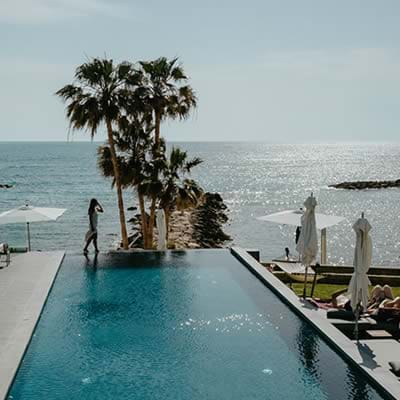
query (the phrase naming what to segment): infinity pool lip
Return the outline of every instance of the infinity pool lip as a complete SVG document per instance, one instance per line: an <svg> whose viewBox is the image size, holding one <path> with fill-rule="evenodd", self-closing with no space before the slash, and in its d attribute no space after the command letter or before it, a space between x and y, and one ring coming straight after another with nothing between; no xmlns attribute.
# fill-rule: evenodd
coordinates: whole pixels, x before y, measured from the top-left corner
<svg viewBox="0 0 400 400"><path fill-rule="evenodd" d="M51 289L65 254L62 250L54 252L32 252L16 255L8 267L0 270L0 279L2 290L0 308L0 399L5 399L27 348Z"/></svg>
<svg viewBox="0 0 400 400"><path fill-rule="evenodd" d="M353 365L360 369L370 382L371 382L382 392L387 396L395 400L400 398L400 384L396 377L387 368L383 368L379 366L369 367L366 362L365 355L361 355L359 349L356 344L349 339L330 323L326 316L326 311L318 309L312 307L301 299L281 281L253 258L245 249L238 247L231 247L231 253L259 279L278 296L298 315L309 322L330 345L344 358Z"/></svg>

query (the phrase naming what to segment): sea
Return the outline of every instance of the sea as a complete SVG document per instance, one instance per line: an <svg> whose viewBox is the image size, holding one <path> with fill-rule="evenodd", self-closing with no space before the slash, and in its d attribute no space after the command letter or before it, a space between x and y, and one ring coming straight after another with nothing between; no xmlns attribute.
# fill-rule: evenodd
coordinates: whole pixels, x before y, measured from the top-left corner
<svg viewBox="0 0 400 400"><path fill-rule="evenodd" d="M400 144L279 144L228 142L184 142L168 144L187 150L189 155L200 157L204 162L193 171L192 177L198 181L206 191L220 193L228 207L229 221L224 230L233 238L229 244L260 250L262 259L267 260L283 255L286 246L295 255L295 227L278 225L258 220L260 216L284 210L301 208L307 196L313 193L318 203L317 212L341 216L346 220L327 230L328 262L340 264L352 264L355 236L352 226L363 211L372 226L373 256L373 265L400 265L400 188L352 191L329 188L330 184L353 180L383 180L400 178ZM119 240L119 224L116 194L109 179L103 178L97 166L97 150L99 142L1 142L0 147L0 184L12 184L12 189L0 189L0 212L28 204L40 207L57 207L68 209L57 222L31 223L32 249L42 251L60 249L72 252L81 252L88 225L87 207L90 199L94 197L103 205L105 212L99 219L99 246L102 251L112 249ZM26 242L26 227L20 224L10 225L0 225L0 242L7 242L13 246L24 246ZM125 207L136 206L136 198L132 189L124 192ZM127 211L127 217L132 217L135 211Z"/></svg>

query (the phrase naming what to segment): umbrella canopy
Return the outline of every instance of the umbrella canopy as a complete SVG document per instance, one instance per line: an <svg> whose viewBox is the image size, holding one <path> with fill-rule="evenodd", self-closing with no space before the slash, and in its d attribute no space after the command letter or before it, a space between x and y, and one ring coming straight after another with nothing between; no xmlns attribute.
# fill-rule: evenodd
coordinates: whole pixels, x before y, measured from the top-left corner
<svg viewBox="0 0 400 400"><path fill-rule="evenodd" d="M53 208L47 208L35 207L26 205L18 208L7 211L0 214L0 224L6 224L25 223L27 224L28 240L28 249L31 250L29 224L35 222L39 222L54 221L58 219L67 209Z"/></svg>
<svg viewBox="0 0 400 400"><path fill-rule="evenodd" d="M340 216L328 215L319 213L315 213L316 225L317 229L321 230L321 263L326 265L327 261L327 236L326 229L329 227L338 224L346 218ZM301 219L303 215L303 210L287 210L260 217L256 218L259 220L280 224L286 225L301 226Z"/></svg>
<svg viewBox="0 0 400 400"><path fill-rule="evenodd" d="M301 219L304 211L298 210L286 210L284 211L275 213L257 218L258 220L276 223L286 225L301 226ZM316 225L317 229L321 230L326 228L337 224L346 218L339 216L328 215L317 213L315 213Z"/></svg>
<svg viewBox="0 0 400 400"><path fill-rule="evenodd" d="M356 234L356 244L353 263L354 271L349 284L349 291L352 310L357 310L361 304L362 309L365 310L368 302L368 287L370 283L367 274L371 264L372 254L372 242L369 233L371 226L366 218L361 217L353 226L353 228Z"/></svg>
<svg viewBox="0 0 400 400"><path fill-rule="evenodd" d="M299 252L301 261L304 265L308 266L315 260L318 250L318 241L316 219L315 212L315 208L317 204L315 197L311 196L306 199L304 203L306 209L301 218L301 231L299 239L297 244L296 249Z"/></svg>
<svg viewBox="0 0 400 400"><path fill-rule="evenodd" d="M67 209L51 208L47 208L35 207L26 205L18 208L7 211L0 214L0 224L25 223L53 221L57 220Z"/></svg>
<svg viewBox="0 0 400 400"><path fill-rule="evenodd" d="M157 250L162 250L162 251L167 249L167 243L166 232L167 234L166 225L165 214L163 210L159 209L157 212L156 219L156 223L158 231L158 237Z"/></svg>

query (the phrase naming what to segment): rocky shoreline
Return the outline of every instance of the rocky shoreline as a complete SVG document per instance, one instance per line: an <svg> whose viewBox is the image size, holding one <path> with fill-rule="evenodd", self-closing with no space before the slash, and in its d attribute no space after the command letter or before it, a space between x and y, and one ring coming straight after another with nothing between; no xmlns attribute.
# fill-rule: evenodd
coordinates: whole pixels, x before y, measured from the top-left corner
<svg viewBox="0 0 400 400"><path fill-rule="evenodd" d="M396 180L373 181L351 181L334 184L329 185L329 187L340 189L357 190L370 189L380 189L387 188L400 187L400 179Z"/></svg>
<svg viewBox="0 0 400 400"><path fill-rule="evenodd" d="M182 211L178 210L173 211L170 216L169 229L168 248L173 249L221 248L225 247L226 243L232 238L223 231L223 225L227 223L229 219L227 214L228 210L221 196L217 193L205 193L201 204L196 208ZM130 236L131 248L141 248L143 244L141 235L140 224L140 215L137 215L129 221L132 223L134 234ZM155 229L155 244L157 241L157 229Z"/></svg>

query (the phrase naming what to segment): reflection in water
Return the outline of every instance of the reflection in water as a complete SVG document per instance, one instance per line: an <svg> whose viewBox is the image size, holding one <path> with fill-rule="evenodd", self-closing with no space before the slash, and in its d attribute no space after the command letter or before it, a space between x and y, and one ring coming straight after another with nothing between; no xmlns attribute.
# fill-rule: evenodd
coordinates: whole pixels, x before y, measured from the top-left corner
<svg viewBox="0 0 400 400"><path fill-rule="evenodd" d="M319 356L319 339L311 327L303 323L299 327L298 333L296 338L301 361L309 375L313 377L318 381L320 381L319 364L318 366Z"/></svg>
<svg viewBox="0 0 400 400"><path fill-rule="evenodd" d="M357 379L354 375L354 373L351 368L347 367L347 382L349 396L349 400L366 400L370 399L370 391L367 385L366 380Z"/></svg>
<svg viewBox="0 0 400 400"><path fill-rule="evenodd" d="M94 257L92 262L88 254L84 254L84 256L86 260L86 267L90 267L97 268L98 262L98 253L95 253Z"/></svg>

